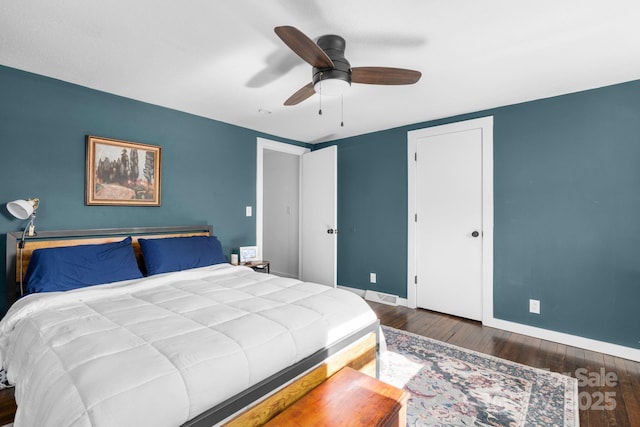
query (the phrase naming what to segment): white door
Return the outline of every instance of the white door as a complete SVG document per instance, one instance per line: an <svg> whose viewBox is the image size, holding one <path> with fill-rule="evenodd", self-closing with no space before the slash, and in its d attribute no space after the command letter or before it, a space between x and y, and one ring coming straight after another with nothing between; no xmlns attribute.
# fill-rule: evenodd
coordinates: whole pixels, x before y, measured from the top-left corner
<svg viewBox="0 0 640 427"><path fill-rule="evenodd" d="M332 146L302 155L301 210L301 279L305 281L314 282L336 287L337 278L337 146Z"/></svg>
<svg viewBox="0 0 640 427"><path fill-rule="evenodd" d="M482 128L418 138L416 146L416 260L417 306L475 320L482 320L482 218L482 188Z"/></svg>

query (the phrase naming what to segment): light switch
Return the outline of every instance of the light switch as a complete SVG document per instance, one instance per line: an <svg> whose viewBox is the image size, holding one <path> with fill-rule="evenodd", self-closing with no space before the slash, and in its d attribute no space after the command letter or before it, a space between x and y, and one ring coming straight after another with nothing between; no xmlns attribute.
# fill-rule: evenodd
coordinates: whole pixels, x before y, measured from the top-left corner
<svg viewBox="0 0 640 427"><path fill-rule="evenodd" d="M251 217L252 215L252 206L246 206L246 215L247 217Z"/></svg>

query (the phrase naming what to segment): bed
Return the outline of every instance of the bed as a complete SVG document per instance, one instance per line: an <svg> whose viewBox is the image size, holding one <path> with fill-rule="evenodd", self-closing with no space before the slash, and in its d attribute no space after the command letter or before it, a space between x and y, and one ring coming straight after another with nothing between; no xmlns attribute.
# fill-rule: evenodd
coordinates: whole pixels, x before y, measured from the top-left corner
<svg viewBox="0 0 640 427"><path fill-rule="evenodd" d="M76 426L146 425L161 426L262 425L346 365L375 376L377 372L378 319L361 297L343 290L253 271L247 267L230 265L222 259L210 226L199 226L41 232L21 246L18 233L7 234L7 283L17 283L7 287L7 300L12 306L0 323L0 359L10 381L15 383L16 413L15 426L34 425ZM126 279L102 284L61 286L67 279L56 282L54 291L40 291L15 301L28 271L29 287L38 283L39 274L45 276L45 288L49 286L48 270L38 271L38 265L46 265L42 253L56 253L51 264L64 264L57 256L72 254L83 259L81 268L94 262L83 260L96 249L109 248L109 259L116 251L130 251L140 274L136 275L130 260L116 259L119 267L107 266L105 274L131 271ZM196 247L209 253L209 243L214 245L216 263L209 260L193 262L193 254L182 256L184 243L191 249L193 241L208 242Z"/></svg>

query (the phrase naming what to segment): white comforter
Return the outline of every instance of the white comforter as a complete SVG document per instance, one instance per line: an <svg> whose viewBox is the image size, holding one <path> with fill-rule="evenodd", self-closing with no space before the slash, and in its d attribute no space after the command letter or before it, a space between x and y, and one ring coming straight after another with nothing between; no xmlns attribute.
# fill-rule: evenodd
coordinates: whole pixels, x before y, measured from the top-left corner
<svg viewBox="0 0 640 427"><path fill-rule="evenodd" d="M0 323L0 358L11 382L15 382L18 408L14 426L178 426L216 404L375 320L375 315L361 298L346 291L255 272L248 268L226 264L60 293L30 295L17 302Z"/></svg>

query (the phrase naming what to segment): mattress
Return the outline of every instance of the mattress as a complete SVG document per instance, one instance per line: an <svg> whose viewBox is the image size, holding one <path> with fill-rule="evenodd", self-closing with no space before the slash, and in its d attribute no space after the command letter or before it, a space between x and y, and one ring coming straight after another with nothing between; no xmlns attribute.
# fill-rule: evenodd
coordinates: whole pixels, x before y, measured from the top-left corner
<svg viewBox="0 0 640 427"><path fill-rule="evenodd" d="M321 285L255 272L248 268L224 264L63 292L30 295L15 303L0 324L0 359L10 382L16 384L15 396L18 407L14 426L178 426L215 405L375 321L376 315L361 298L350 292Z"/></svg>

